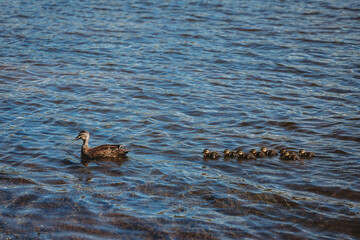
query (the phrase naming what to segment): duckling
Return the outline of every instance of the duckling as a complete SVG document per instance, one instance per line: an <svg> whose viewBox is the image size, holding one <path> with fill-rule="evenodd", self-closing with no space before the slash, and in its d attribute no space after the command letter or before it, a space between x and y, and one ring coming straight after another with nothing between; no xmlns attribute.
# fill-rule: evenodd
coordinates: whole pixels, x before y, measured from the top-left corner
<svg viewBox="0 0 360 240"><path fill-rule="evenodd" d="M252 154L250 153L246 154L248 153L244 153L240 150L236 153L238 153L238 160L252 160L257 158Z"/></svg>
<svg viewBox="0 0 360 240"><path fill-rule="evenodd" d="M229 149L225 149L223 153L224 153L224 157L227 158L233 158L238 156L237 152L235 151L230 151Z"/></svg>
<svg viewBox="0 0 360 240"><path fill-rule="evenodd" d="M283 156L279 158L281 159L279 160L290 160L294 161L296 160L300 160L300 157L295 154L290 154L289 152L285 152Z"/></svg>
<svg viewBox="0 0 360 240"><path fill-rule="evenodd" d="M211 157L211 158L216 159L220 157L220 154L217 152L212 152L210 153Z"/></svg>
<svg viewBox="0 0 360 240"><path fill-rule="evenodd" d="M75 139L76 140L81 139L83 140L83 144L81 150L81 158L84 159L92 160L107 159L113 159L124 158L129 151L122 148L124 146L122 145L103 145L92 148L90 148L88 144L90 136L89 132L85 131L81 131Z"/></svg>
<svg viewBox="0 0 360 240"><path fill-rule="evenodd" d="M220 157L220 154L217 152L210 152L210 150L208 149L204 149L203 152L203 157L209 159L216 159Z"/></svg>
<svg viewBox="0 0 360 240"><path fill-rule="evenodd" d="M294 155L295 154L296 156L296 153L292 151L288 151L285 149L281 149L280 152L280 158L281 156L282 158L287 151L290 155Z"/></svg>
<svg viewBox="0 0 360 240"><path fill-rule="evenodd" d="M273 157L277 155L277 151L275 150L267 150L266 147L262 147L261 150L265 155L266 153L266 156L271 157Z"/></svg>
<svg viewBox="0 0 360 240"><path fill-rule="evenodd" d="M289 156L286 158L289 160L295 161L296 160L300 160L300 157L299 156L295 154L290 154L289 152Z"/></svg>
<svg viewBox="0 0 360 240"><path fill-rule="evenodd" d="M311 152L307 152L303 149L301 149L300 148L299 153L300 158L310 158L315 156L315 153Z"/></svg>
<svg viewBox="0 0 360 240"><path fill-rule="evenodd" d="M210 150L208 149L204 149L202 153L203 153L203 157L206 158L210 157Z"/></svg>
<svg viewBox="0 0 360 240"><path fill-rule="evenodd" d="M255 149L251 149L250 152L252 154L257 158L262 158L266 157L265 153L261 151L259 152L258 153Z"/></svg>
<svg viewBox="0 0 360 240"><path fill-rule="evenodd" d="M289 153L284 149L283 148L280 152L280 156L279 159L282 160L287 160L287 158L289 155ZM285 151L282 151L283 150Z"/></svg>
<svg viewBox="0 0 360 240"><path fill-rule="evenodd" d="M280 158L284 156L287 151L285 150L287 149L281 149L280 152Z"/></svg>

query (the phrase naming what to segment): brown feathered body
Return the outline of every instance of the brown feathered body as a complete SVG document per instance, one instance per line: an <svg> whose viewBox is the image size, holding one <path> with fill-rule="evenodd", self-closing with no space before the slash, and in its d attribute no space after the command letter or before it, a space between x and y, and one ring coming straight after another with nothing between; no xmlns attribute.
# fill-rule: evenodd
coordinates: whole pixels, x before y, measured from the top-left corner
<svg viewBox="0 0 360 240"><path fill-rule="evenodd" d="M81 151L81 158L94 159L117 158L121 158L125 156L129 151L124 149L122 149L122 145L103 145L92 148L91 147L90 149L88 145L83 145Z"/></svg>
<svg viewBox="0 0 360 240"><path fill-rule="evenodd" d="M281 149L280 152L280 158L286 155L285 154L287 151L289 154L290 155L295 155L297 154L293 151L288 151L285 149Z"/></svg>
<svg viewBox="0 0 360 240"><path fill-rule="evenodd" d="M267 150L266 147L262 147L261 149L262 153L263 151L265 155L266 153L266 156L271 157L273 157L277 155L277 151L275 150Z"/></svg>
<svg viewBox="0 0 360 240"><path fill-rule="evenodd" d="M225 149L223 153L224 153L224 157L227 158L233 158L238 156L238 155L237 151L231 151L227 149Z"/></svg>
<svg viewBox="0 0 360 240"><path fill-rule="evenodd" d="M311 158L315 156L315 153L311 152L307 152L303 149L301 149L300 148L299 153L300 158Z"/></svg>
<svg viewBox="0 0 360 240"><path fill-rule="evenodd" d="M300 157L298 155L294 154L290 154L289 152L285 152L280 158L282 160L289 160L291 161L300 160Z"/></svg>
<svg viewBox="0 0 360 240"><path fill-rule="evenodd" d="M257 152L255 149L251 149L250 152L252 154L257 158L262 158L266 157L266 154L265 153L261 151Z"/></svg>
<svg viewBox="0 0 360 240"><path fill-rule="evenodd" d="M240 149L238 152L238 160L253 160L257 158L251 153L243 153Z"/></svg>
<svg viewBox="0 0 360 240"><path fill-rule="evenodd" d="M204 149L203 152L203 157L207 159L218 159L220 156L221 155L217 152L210 152L210 150L208 149Z"/></svg>

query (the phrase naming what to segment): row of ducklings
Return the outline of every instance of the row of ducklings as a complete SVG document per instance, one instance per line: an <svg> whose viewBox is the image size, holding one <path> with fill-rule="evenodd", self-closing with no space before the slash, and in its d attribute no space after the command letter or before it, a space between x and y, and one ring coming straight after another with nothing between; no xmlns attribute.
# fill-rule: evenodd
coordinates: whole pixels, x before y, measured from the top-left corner
<svg viewBox="0 0 360 240"><path fill-rule="evenodd" d="M240 160L250 160L258 158L273 157L277 156L278 155L277 151L272 149L270 150L266 149L266 147L261 147L260 151L256 151L255 149L251 149L249 153L245 153L241 150L233 151L228 150L230 149L225 149L223 153L224 154L224 158L233 158L237 157ZM298 155L294 152L292 151L288 151L285 149L281 149L280 152L280 159L283 160L300 160L300 158L310 158L315 156L316 155L312 152L308 152L303 149L300 149ZM208 149L203 150L203 157L207 159L216 159L220 157L220 154L217 152L212 152Z"/></svg>

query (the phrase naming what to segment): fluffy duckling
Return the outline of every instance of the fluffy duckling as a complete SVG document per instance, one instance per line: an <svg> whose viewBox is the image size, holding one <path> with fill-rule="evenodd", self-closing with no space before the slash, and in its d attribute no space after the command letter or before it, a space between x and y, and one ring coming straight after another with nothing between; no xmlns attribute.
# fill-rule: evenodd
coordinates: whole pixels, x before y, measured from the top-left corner
<svg viewBox="0 0 360 240"><path fill-rule="evenodd" d="M280 158L284 156L287 151L285 150L287 149L281 149L280 152Z"/></svg>
<svg viewBox="0 0 360 240"><path fill-rule="evenodd" d="M220 157L220 154L217 152L210 152L210 150L208 149L204 149L203 152L203 157L209 159L216 159Z"/></svg>
<svg viewBox="0 0 360 240"><path fill-rule="evenodd" d="M257 152L255 149L251 149L250 152L252 154L257 158L262 158L266 157L266 154L265 153L261 151Z"/></svg>
<svg viewBox="0 0 360 240"><path fill-rule="evenodd" d="M315 153L311 152L307 152L303 149L301 149L300 148L299 153L300 158L310 158L315 156Z"/></svg>
<svg viewBox="0 0 360 240"><path fill-rule="evenodd" d="M273 157L277 155L277 151L275 150L267 150L266 147L262 147L261 149L261 153L262 151L266 156L271 157Z"/></svg>
<svg viewBox="0 0 360 240"><path fill-rule="evenodd" d="M295 154L290 154L289 152L289 156L286 158L289 160L295 161L296 160L300 160L300 157L299 156Z"/></svg>
<svg viewBox="0 0 360 240"><path fill-rule="evenodd" d="M243 153L240 149L238 152L238 159L241 160L252 160L257 158L252 154L250 153Z"/></svg>
<svg viewBox="0 0 360 240"><path fill-rule="evenodd" d="M224 157L227 158L233 158L238 156L237 152L235 151L230 151L229 149L225 149L223 153L224 153Z"/></svg>
<svg viewBox="0 0 360 240"><path fill-rule="evenodd" d="M88 144L90 136L89 132L85 131L81 131L75 139L76 140L81 139L83 140L83 144L81 150L81 158L84 159L90 160L111 159L117 159L126 157L126 155L129 151L122 148L124 146L120 145L103 145L92 148L90 148Z"/></svg>
<svg viewBox="0 0 360 240"><path fill-rule="evenodd" d="M280 157L283 157L287 151L290 155L296 155L296 153L292 151L288 151L285 149L281 149L280 152Z"/></svg>
<svg viewBox="0 0 360 240"><path fill-rule="evenodd" d="M300 157L295 154L290 154L289 152L285 152L283 156L279 158L282 160L292 160L290 161L300 160Z"/></svg>

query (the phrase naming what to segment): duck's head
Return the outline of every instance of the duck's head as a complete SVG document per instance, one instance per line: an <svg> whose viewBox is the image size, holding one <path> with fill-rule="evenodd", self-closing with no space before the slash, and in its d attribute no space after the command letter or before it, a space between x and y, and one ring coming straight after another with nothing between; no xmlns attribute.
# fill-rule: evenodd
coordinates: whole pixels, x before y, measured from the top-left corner
<svg viewBox="0 0 360 240"><path fill-rule="evenodd" d="M281 149L280 152L280 154L285 154L286 150L287 149Z"/></svg>
<svg viewBox="0 0 360 240"><path fill-rule="evenodd" d="M230 153L229 149L225 149L223 153L225 154L229 154Z"/></svg>
<svg viewBox="0 0 360 240"><path fill-rule="evenodd" d="M286 157L290 156L290 153L289 152L285 152L284 155Z"/></svg>
<svg viewBox="0 0 360 240"><path fill-rule="evenodd" d="M261 151L264 152L268 151L267 150L266 147L261 147Z"/></svg>
<svg viewBox="0 0 360 240"><path fill-rule="evenodd" d="M255 149L251 149L250 152L250 153L255 154L256 152L256 150Z"/></svg>
<svg viewBox="0 0 360 240"><path fill-rule="evenodd" d="M205 154L209 154L210 152L210 150L208 149L204 149L203 152Z"/></svg>
<svg viewBox="0 0 360 240"><path fill-rule="evenodd" d="M299 152L299 154L304 154L305 152L305 150L304 149L300 149Z"/></svg>
<svg viewBox="0 0 360 240"><path fill-rule="evenodd" d="M84 140L89 139L90 134L86 131L81 131L75 139L76 140L80 139Z"/></svg>
<svg viewBox="0 0 360 240"><path fill-rule="evenodd" d="M243 153L243 151L242 150L238 150L237 153L238 155L242 155Z"/></svg>

